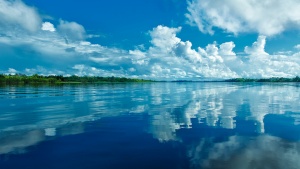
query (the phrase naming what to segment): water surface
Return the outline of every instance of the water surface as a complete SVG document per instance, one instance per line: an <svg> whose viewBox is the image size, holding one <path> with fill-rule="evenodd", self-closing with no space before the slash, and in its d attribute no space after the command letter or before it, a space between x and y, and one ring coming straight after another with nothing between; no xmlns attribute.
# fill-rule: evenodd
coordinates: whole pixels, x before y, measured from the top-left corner
<svg viewBox="0 0 300 169"><path fill-rule="evenodd" d="M262 84L258 83L243 84L239 83L131 83L127 84L72 85L52 86L4 86L0 87L0 168L11 169L19 168L38 169L43 168L47 169L54 168L60 169L70 168L75 169L95 168L115 169L113 168L148 169L158 168L183 169L188 168L195 169L241 169L264 168L281 169L285 168L296 169L300 168L300 89L299 84L295 83Z"/></svg>

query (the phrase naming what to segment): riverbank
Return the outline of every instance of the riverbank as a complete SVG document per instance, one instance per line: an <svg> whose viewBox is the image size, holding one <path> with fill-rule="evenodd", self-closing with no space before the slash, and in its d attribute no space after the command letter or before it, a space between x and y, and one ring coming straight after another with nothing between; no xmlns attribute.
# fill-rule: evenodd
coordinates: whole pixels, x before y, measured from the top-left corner
<svg viewBox="0 0 300 169"><path fill-rule="evenodd" d="M47 76L39 75L35 74L30 76L16 74L18 75L2 75L4 74L0 75L0 84L15 85L20 85L25 84L23 85L30 84L78 84L99 83L117 83L138 82L151 82L151 80L137 79L128 78L122 77L110 77L90 76L78 76L74 75L70 76L54 75Z"/></svg>

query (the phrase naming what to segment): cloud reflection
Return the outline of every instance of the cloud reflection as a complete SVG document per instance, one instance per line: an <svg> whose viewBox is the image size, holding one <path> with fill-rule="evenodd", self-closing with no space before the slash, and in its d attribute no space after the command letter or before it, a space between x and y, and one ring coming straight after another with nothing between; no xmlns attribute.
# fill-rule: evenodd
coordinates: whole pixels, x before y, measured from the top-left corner
<svg viewBox="0 0 300 169"><path fill-rule="evenodd" d="M199 144L191 147L189 151L189 155L191 163L192 168L198 168L209 169L213 168L224 169L252 169L256 168L263 169L283 169L287 168L292 169L296 169L300 167L300 142L290 142L277 137L265 135L253 138L236 136L230 137L226 142L215 143L210 139L205 138L201 140Z"/></svg>
<svg viewBox="0 0 300 169"><path fill-rule="evenodd" d="M170 90L176 90L177 87L181 88L185 88L184 93L170 92L173 94L166 94L162 92L159 96L157 91L154 91L156 97L160 96L161 100L163 100L161 104L164 105L152 114L153 117L161 116L159 124L169 125L166 131L160 131L161 127L153 127L157 130L153 130L154 136L156 137L162 133L173 131L173 132L181 128L193 128L192 120L195 119L199 123L204 123L209 126L214 127L218 127L228 129L236 129L236 119L250 121L252 121L256 128L253 132L264 133L265 131L264 117L268 114L288 114L288 112L294 112L293 117L295 120L295 125L299 120L298 111L300 107L298 103L300 101L299 92L299 88L292 85L281 85L277 84L271 85L261 85L257 84L245 85L236 85L232 84L228 85L206 83L208 84L194 85L192 89L190 85L179 84L176 85L172 84L169 85ZM157 126L157 118L153 118L153 124L151 125ZM157 138L160 140L167 140L164 138ZM163 91L159 88L158 91ZM164 102L169 101L164 104Z"/></svg>
<svg viewBox="0 0 300 169"><path fill-rule="evenodd" d="M24 131L0 133L0 154L15 153L21 153L25 152L25 148L36 144L44 140L45 139L45 135L43 130L33 130L31 131Z"/></svg>
<svg viewBox="0 0 300 169"><path fill-rule="evenodd" d="M1 141L0 148L0 154L10 152L17 148L27 147L38 143L46 137L55 137L65 135L84 133L84 123L107 117L112 117L134 115L146 115L148 123L146 131L152 134L154 138L162 142L165 142L173 140L180 141L183 139L177 133L182 129L192 129L200 123L212 128L219 128L233 130L238 130L239 124L246 121L251 123L247 126L240 127L254 133L265 133L266 128L265 119L266 115L273 114L287 116L293 119L292 125L298 125L300 120L300 106L299 87L295 84L258 84L204 83L151 83L147 84L127 84L75 86L45 87L36 88L30 87L20 87L2 88L1 104L0 107L3 112L0 115L1 122L0 127L0 136L11 141ZM19 145L17 140L21 140L9 134L4 135L3 132L19 132L20 137L24 137L23 145ZM30 131L38 131L35 137L36 140L25 140L32 137ZM21 94L26 96L26 98L16 97ZM59 95L53 95L53 93L59 93Z"/></svg>
<svg viewBox="0 0 300 169"><path fill-rule="evenodd" d="M80 122L75 122L77 123L66 124L61 126L57 128L34 129L30 130L24 130L10 131L0 132L0 155L3 154L9 154L14 153L12 154L26 153L28 147L38 144L49 139L49 137L59 137L63 136L70 135L80 134L84 132L84 124Z"/></svg>

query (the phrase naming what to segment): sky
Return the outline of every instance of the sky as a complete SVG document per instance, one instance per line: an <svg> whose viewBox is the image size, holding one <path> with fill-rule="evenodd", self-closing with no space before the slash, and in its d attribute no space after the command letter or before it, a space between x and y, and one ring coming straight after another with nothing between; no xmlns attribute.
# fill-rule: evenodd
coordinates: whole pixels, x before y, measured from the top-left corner
<svg viewBox="0 0 300 169"><path fill-rule="evenodd" d="M34 74L53 75L108 76L164 80L194 80L244 78L294 77L300 75L300 3L296 0L274 0L270 1L250 0L217 0L213 1L205 0L101 0L66 0L62 1L54 0L50 1L42 0L0 0L0 74L13 74L18 73L30 75Z"/></svg>

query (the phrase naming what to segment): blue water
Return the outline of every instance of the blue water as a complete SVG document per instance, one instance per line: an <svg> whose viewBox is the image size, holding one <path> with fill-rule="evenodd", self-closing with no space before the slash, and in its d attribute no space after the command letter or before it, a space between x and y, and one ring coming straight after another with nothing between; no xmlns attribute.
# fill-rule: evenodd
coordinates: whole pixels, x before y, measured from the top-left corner
<svg viewBox="0 0 300 169"><path fill-rule="evenodd" d="M238 83L198 83L147 83L125 84L73 85L51 86L0 86L0 169L113 169L117 168L140 169L274 169L300 169L300 85L296 83L261 84L257 83L242 84Z"/></svg>

